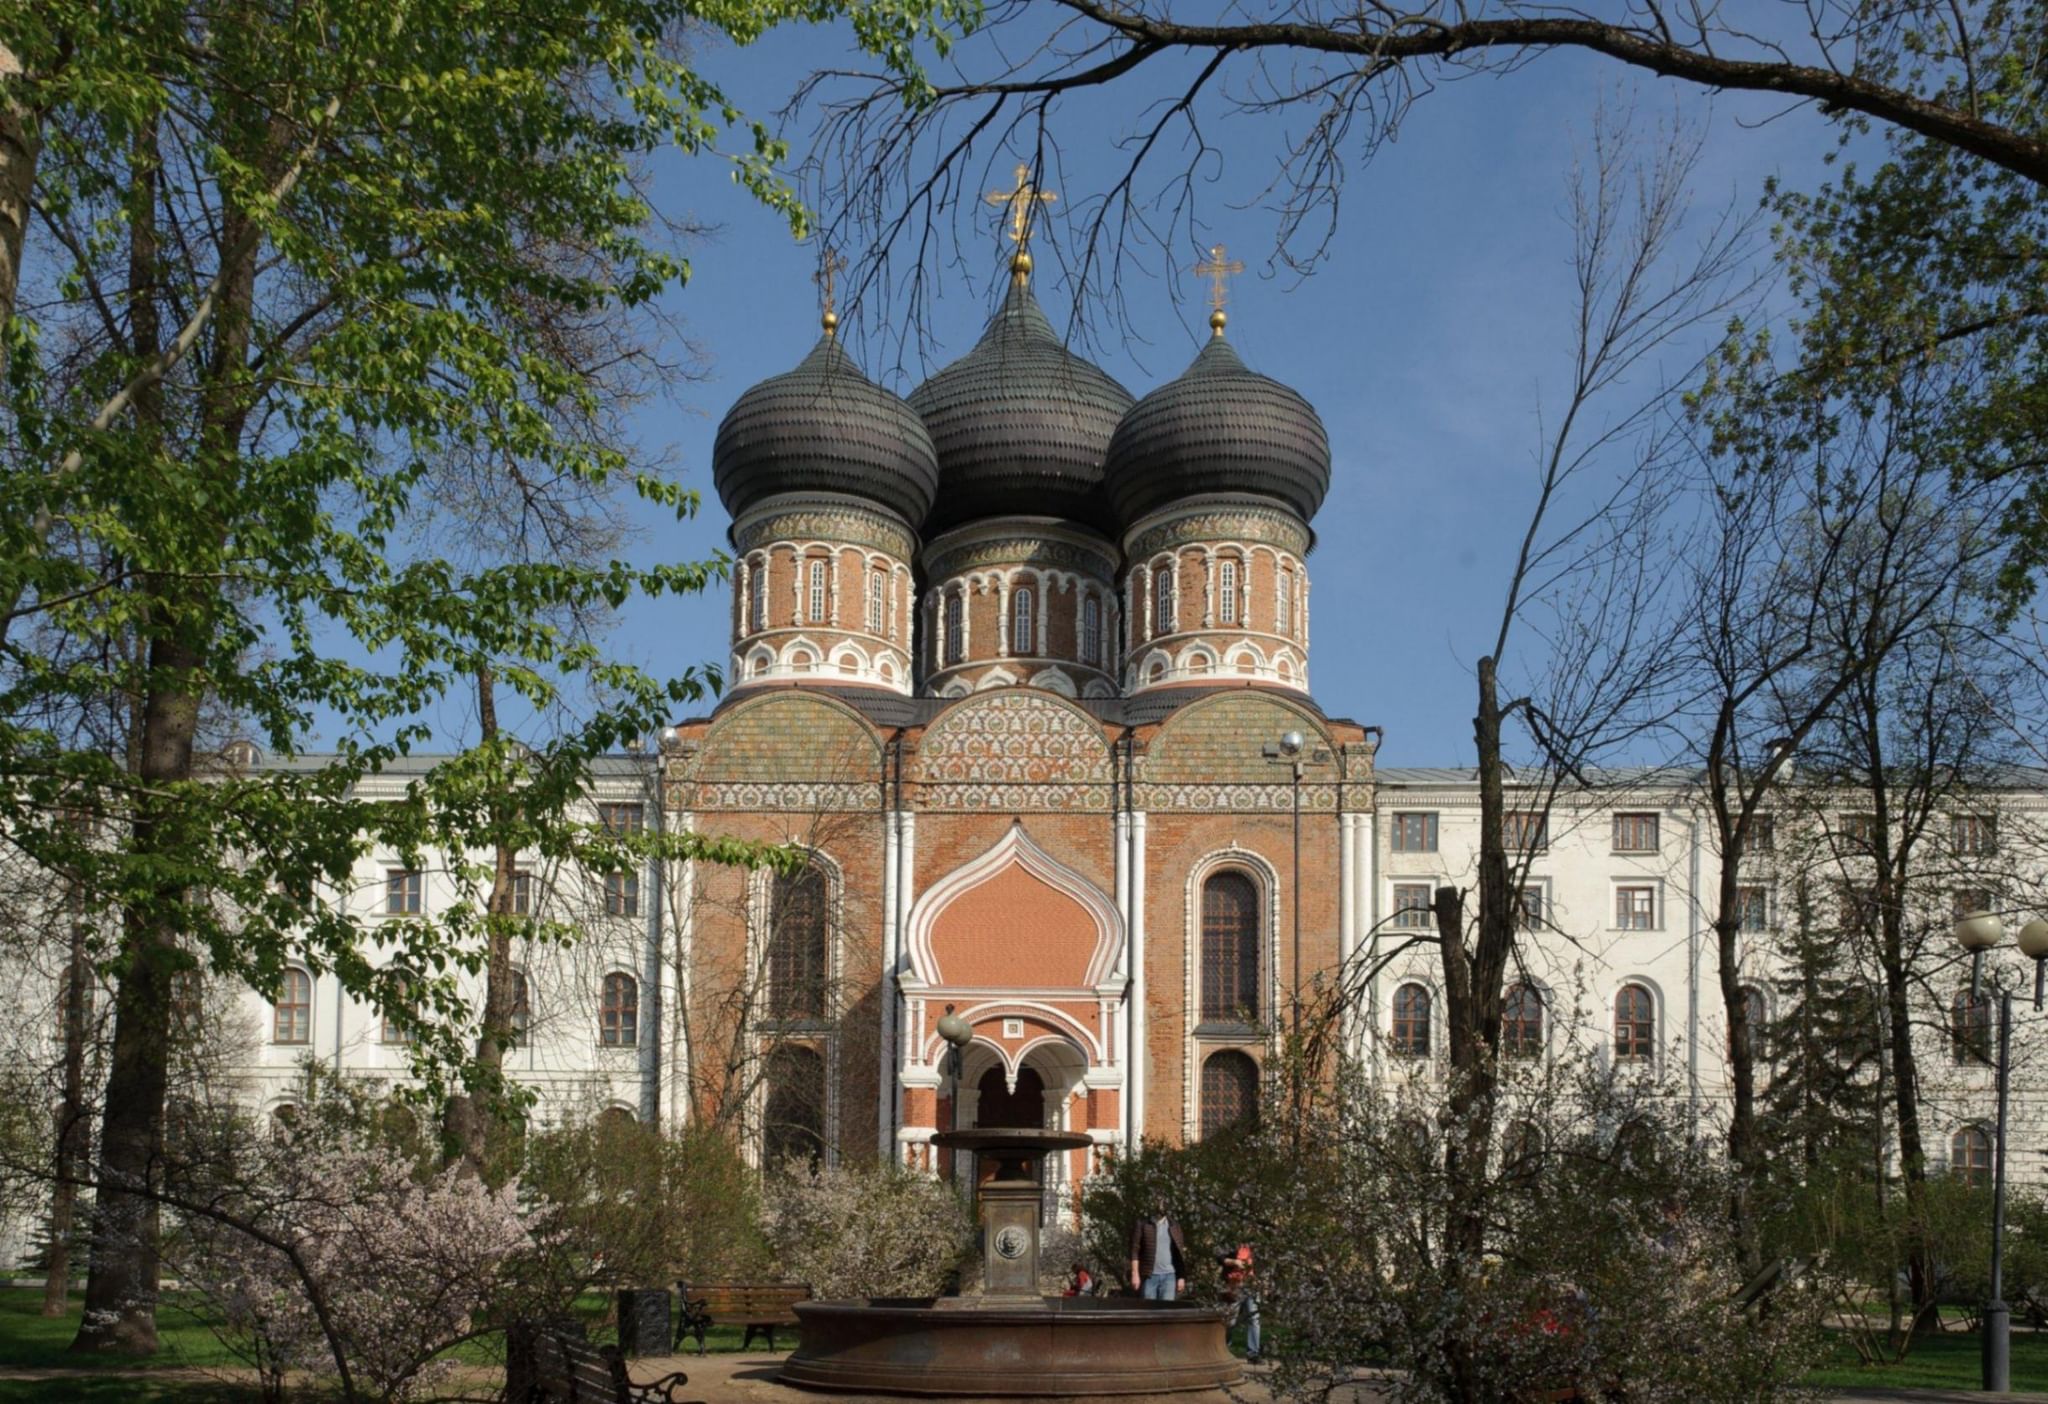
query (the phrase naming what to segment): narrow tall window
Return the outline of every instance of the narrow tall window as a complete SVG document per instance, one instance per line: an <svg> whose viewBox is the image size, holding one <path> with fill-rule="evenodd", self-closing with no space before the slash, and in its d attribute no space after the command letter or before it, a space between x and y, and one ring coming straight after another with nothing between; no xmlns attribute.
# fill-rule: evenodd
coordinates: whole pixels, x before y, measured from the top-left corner
<svg viewBox="0 0 2048 1404"><path fill-rule="evenodd" d="M1504 998L1501 1038L1503 1051L1513 1057L1533 1057L1540 1054L1544 1045L1543 1008L1540 992L1524 982L1510 987Z"/></svg>
<svg viewBox="0 0 2048 1404"><path fill-rule="evenodd" d="M1259 1071L1253 1060L1241 1051L1226 1049L1212 1054L1203 1062L1201 1082L1201 1131L1205 1140L1233 1126L1257 1124Z"/></svg>
<svg viewBox="0 0 2048 1404"><path fill-rule="evenodd" d="M637 1045L638 981L628 973L614 972L604 976L601 989L600 1026L601 1043L609 1048Z"/></svg>
<svg viewBox="0 0 2048 1404"><path fill-rule="evenodd" d="M1769 889L1760 885L1750 885L1737 887L1737 909L1739 929L1746 932L1762 932L1769 929Z"/></svg>
<svg viewBox="0 0 2048 1404"><path fill-rule="evenodd" d="M823 622L826 617L827 585L827 563L820 558L809 563L808 620L814 623Z"/></svg>
<svg viewBox="0 0 2048 1404"><path fill-rule="evenodd" d="M762 1161L769 1168L784 1160L795 1159L815 1162L824 1155L827 1089L824 1061L816 1049L801 1045L785 1044L773 1049L766 1062L762 1138Z"/></svg>
<svg viewBox="0 0 2048 1404"><path fill-rule="evenodd" d="M387 1045L402 1045L412 1042L410 1032L399 1019L393 1017L392 1011L388 1007L381 1020L380 1041ZM407 972L399 971L391 979L391 1000L401 1007L409 1005L411 978Z"/></svg>
<svg viewBox="0 0 2048 1404"><path fill-rule="evenodd" d="M870 633L880 635L884 628L886 584L886 573L881 567L870 570L867 597L867 628Z"/></svg>
<svg viewBox="0 0 2048 1404"><path fill-rule="evenodd" d="M1957 1131L1952 1139L1950 1151L1950 1170L1971 1186L1981 1188L1990 1185L1992 1170L1992 1140L1981 1127L1969 1126Z"/></svg>
<svg viewBox="0 0 2048 1404"><path fill-rule="evenodd" d="M769 564L764 560L754 571L751 582L752 592L752 625L756 631L768 628L769 600Z"/></svg>
<svg viewBox="0 0 2048 1404"><path fill-rule="evenodd" d="M308 973L295 967L286 967L273 1016L273 1042L280 1044L305 1044L310 1041L311 981Z"/></svg>
<svg viewBox="0 0 2048 1404"><path fill-rule="evenodd" d="M1431 890L1428 884L1396 884L1393 890L1394 926L1399 929L1431 929L1434 923L1431 901Z"/></svg>
<svg viewBox="0 0 2048 1404"><path fill-rule="evenodd" d="M1954 852L1960 855L1991 855L1997 851L1995 817L1988 815L1956 815L1952 822L1952 845Z"/></svg>
<svg viewBox="0 0 2048 1404"><path fill-rule="evenodd" d="M1614 1010L1614 1054L1618 1060L1645 1061L1654 1057L1656 1036L1654 1002L1650 992L1642 985L1630 984L1622 987L1616 996Z"/></svg>
<svg viewBox="0 0 2048 1404"><path fill-rule="evenodd" d="M964 600L961 592L956 591L946 594L944 608L944 662L947 666L958 665L964 659Z"/></svg>
<svg viewBox="0 0 2048 1404"><path fill-rule="evenodd" d="M1260 1014L1259 905L1258 892L1250 877L1240 872L1221 872L1209 878L1203 887L1201 949L1202 992L1201 1015L1205 1021L1256 1021Z"/></svg>
<svg viewBox="0 0 2048 1404"><path fill-rule="evenodd" d="M1222 561L1218 571L1219 595L1217 615L1220 623L1224 625L1235 625L1238 621L1238 564L1234 561Z"/></svg>
<svg viewBox="0 0 2048 1404"><path fill-rule="evenodd" d="M770 931L768 941L768 1012L773 1019L819 1019L825 1017L827 1001L828 949L828 894L825 874L815 867L791 877L775 877L770 894Z"/></svg>
<svg viewBox="0 0 2048 1404"><path fill-rule="evenodd" d="M1282 568L1279 573L1278 582L1278 618L1276 622L1277 632L1290 635L1294 632L1292 627L1293 611L1293 573L1291 568Z"/></svg>
<svg viewBox="0 0 2048 1404"><path fill-rule="evenodd" d="M1775 841L1775 816L1768 813L1758 813L1753 816L1748 834L1746 847L1749 853L1760 854L1773 852Z"/></svg>
<svg viewBox="0 0 2048 1404"><path fill-rule="evenodd" d="M1876 815L1866 813L1843 813L1838 820L1838 832L1845 848L1851 853L1868 853L1874 851L1877 833Z"/></svg>
<svg viewBox="0 0 2048 1404"><path fill-rule="evenodd" d="M516 970L512 972L513 981L512 1002L508 1015L512 1038L511 1046L517 1048L523 1044L531 1021L530 989L525 972Z"/></svg>
<svg viewBox="0 0 2048 1404"><path fill-rule="evenodd" d="M1012 623L1010 644L1012 653L1023 655L1035 652L1033 629L1034 620L1033 593L1029 588L1017 588L1011 596Z"/></svg>
<svg viewBox="0 0 2048 1404"><path fill-rule="evenodd" d="M1966 988L1958 991L1951 1001L1951 1050L1954 1061L1960 1064L1988 1064L1990 1060L1990 1040L1992 1020L1991 1001L1988 995L1980 992L1974 999Z"/></svg>
<svg viewBox="0 0 2048 1404"><path fill-rule="evenodd" d="M1174 632L1176 619L1174 570L1172 566L1163 566L1156 571L1154 577L1155 621L1155 634L1167 634Z"/></svg>
<svg viewBox="0 0 2048 1404"><path fill-rule="evenodd" d="M1434 812L1413 812L1392 814L1392 852L1432 853L1438 850L1438 815Z"/></svg>
<svg viewBox="0 0 2048 1404"><path fill-rule="evenodd" d="M1083 600L1080 661L1093 666L1103 666L1101 655L1101 602L1091 594Z"/></svg>
<svg viewBox="0 0 2048 1404"><path fill-rule="evenodd" d="M534 913L534 887L532 873L524 871L515 871L512 877L511 910L514 915L529 916Z"/></svg>
<svg viewBox="0 0 2048 1404"><path fill-rule="evenodd" d="M389 915L417 915L422 911L423 891L423 874L413 870L388 870L385 913Z"/></svg>
<svg viewBox="0 0 2048 1404"><path fill-rule="evenodd" d="M1393 995L1392 1044L1394 1053L1406 1057L1426 1057L1431 1049L1431 998L1428 990L1420 984L1411 982L1399 986Z"/></svg>
<svg viewBox="0 0 2048 1404"><path fill-rule="evenodd" d="M1542 851L1548 848L1547 815L1539 811L1507 811L1503 816L1503 839L1505 847L1513 851Z"/></svg>
<svg viewBox="0 0 2048 1404"><path fill-rule="evenodd" d="M1542 928L1545 917L1545 889L1542 883L1531 883L1520 886L1517 916L1518 929L1534 930Z"/></svg>

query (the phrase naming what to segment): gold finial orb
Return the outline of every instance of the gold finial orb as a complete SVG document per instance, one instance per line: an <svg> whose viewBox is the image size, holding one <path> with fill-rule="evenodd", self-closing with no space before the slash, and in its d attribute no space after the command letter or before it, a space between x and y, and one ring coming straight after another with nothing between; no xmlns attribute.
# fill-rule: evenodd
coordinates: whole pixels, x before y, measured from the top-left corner
<svg viewBox="0 0 2048 1404"><path fill-rule="evenodd" d="M1028 252L1020 248L1012 257L1011 266L1014 280L1020 284L1027 281L1033 267L1033 260Z"/></svg>
<svg viewBox="0 0 2048 1404"><path fill-rule="evenodd" d="M1212 312L1208 320L1214 337L1219 338L1224 336L1227 317L1223 309L1219 308Z"/></svg>
<svg viewBox="0 0 2048 1404"><path fill-rule="evenodd" d="M825 335L830 337L835 335L839 319L834 311L828 309L821 315L821 322Z"/></svg>

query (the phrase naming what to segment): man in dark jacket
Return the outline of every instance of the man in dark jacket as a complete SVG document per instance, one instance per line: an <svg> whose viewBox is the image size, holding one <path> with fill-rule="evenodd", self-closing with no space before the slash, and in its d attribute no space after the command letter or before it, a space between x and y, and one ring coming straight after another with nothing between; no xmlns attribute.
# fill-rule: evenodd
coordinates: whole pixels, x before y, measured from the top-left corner
<svg viewBox="0 0 2048 1404"><path fill-rule="evenodd" d="M1129 1239L1129 1276L1131 1288L1150 1300L1173 1301L1184 1287L1187 1266L1187 1248L1181 1228L1159 1205L1153 1213L1142 1217L1133 1224Z"/></svg>

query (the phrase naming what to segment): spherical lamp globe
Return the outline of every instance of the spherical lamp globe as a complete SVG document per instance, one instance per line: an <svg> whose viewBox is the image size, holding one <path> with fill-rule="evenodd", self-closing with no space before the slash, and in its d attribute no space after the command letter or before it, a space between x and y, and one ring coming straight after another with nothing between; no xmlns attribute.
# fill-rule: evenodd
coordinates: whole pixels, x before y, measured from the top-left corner
<svg viewBox="0 0 2048 1404"><path fill-rule="evenodd" d="M1955 939L1962 949L1974 955L1990 950L1999 944L2003 935L2002 922L1996 913L1985 911L1975 911L1958 916L1954 928Z"/></svg>

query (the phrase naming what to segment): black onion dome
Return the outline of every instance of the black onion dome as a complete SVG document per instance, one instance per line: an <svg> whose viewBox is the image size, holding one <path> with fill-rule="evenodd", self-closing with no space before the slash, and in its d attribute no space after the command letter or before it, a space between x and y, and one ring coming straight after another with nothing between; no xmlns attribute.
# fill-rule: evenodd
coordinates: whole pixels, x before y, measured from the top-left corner
<svg viewBox="0 0 2048 1404"><path fill-rule="evenodd" d="M734 518L771 495L788 492L832 492L858 497L892 510L914 529L930 509L938 484L937 458L923 423L902 399L868 380L829 333L795 369L752 386L740 397L719 425L713 449L713 479L720 499Z"/></svg>
<svg viewBox="0 0 2048 1404"><path fill-rule="evenodd" d="M1124 526L1181 498L1220 493L1254 495L1276 500L1308 523L1320 507L1330 484L1331 456L1326 432L1313 407L1296 391L1246 368L1226 339L1213 336L1184 375L1144 396L1120 421L1108 452L1106 491Z"/></svg>
<svg viewBox="0 0 2048 1404"><path fill-rule="evenodd" d="M907 402L921 416L939 456L941 489L926 535L969 521L1008 515L1056 516L1112 532L1115 523L1102 492L1105 453L1118 420L1133 403L1131 395L1103 370L1068 351L1023 281L1013 281L1003 304L972 351L937 372L911 393Z"/></svg>

